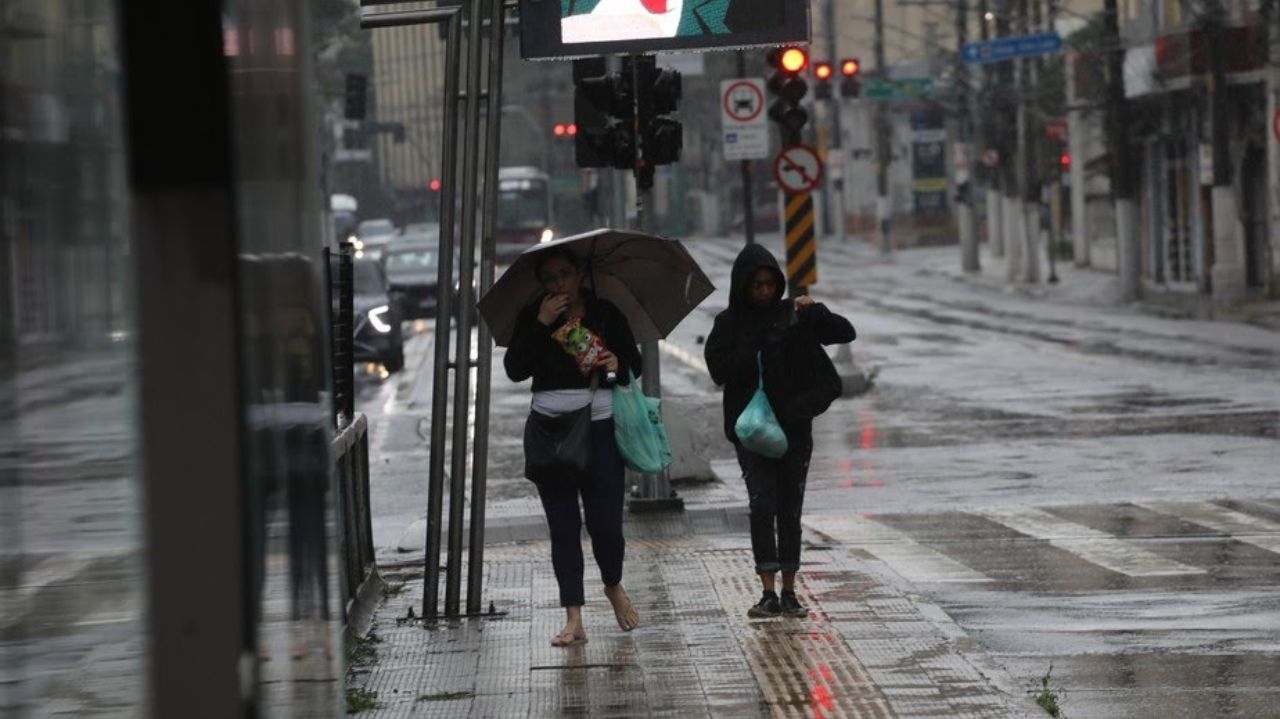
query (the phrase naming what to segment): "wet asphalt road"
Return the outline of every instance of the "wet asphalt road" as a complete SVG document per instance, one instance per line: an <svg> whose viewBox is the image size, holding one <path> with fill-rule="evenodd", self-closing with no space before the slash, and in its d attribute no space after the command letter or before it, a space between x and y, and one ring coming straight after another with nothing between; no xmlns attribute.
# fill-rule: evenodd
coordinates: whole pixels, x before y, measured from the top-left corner
<svg viewBox="0 0 1280 719"><path fill-rule="evenodd" d="M1280 421L1280 334L1239 324L1159 319L1090 299L1088 287L1039 300L960 283L934 270L954 258L955 250L917 250L884 261L860 247L824 249L815 297L851 318L860 333L852 354L861 368L877 372L871 394L839 402L817 423L805 518L815 543L880 561L888 578L937 605L1008 672L1011 692L1027 691L1046 673L1070 717L1280 717L1280 490L1276 478ZM426 486L421 447L428 414L430 331L414 337L404 378L364 382L361 406L370 415L375 469L375 540L384 558L420 513ZM714 389L696 361L714 312L724 306L727 271L738 244L706 240L687 244L721 287L669 340L690 362L664 357L664 389L668 395L714 402ZM512 385L495 372L492 499L517 505L528 498L528 487L513 472L513 429L527 407L527 388Z"/></svg>

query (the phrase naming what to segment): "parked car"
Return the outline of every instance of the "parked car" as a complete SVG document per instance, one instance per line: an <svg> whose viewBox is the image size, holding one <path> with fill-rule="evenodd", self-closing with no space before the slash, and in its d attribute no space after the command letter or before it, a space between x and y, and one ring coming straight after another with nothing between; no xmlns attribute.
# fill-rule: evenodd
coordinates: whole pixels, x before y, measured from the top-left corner
<svg viewBox="0 0 1280 719"><path fill-rule="evenodd" d="M367 362L381 362L388 372L397 372L404 367L404 356L400 309L391 301L387 281L380 263L367 258L353 261L353 360Z"/></svg>
<svg viewBox="0 0 1280 719"><path fill-rule="evenodd" d="M392 302L404 319L433 318L438 301L439 233L402 234L385 253L382 260Z"/></svg>

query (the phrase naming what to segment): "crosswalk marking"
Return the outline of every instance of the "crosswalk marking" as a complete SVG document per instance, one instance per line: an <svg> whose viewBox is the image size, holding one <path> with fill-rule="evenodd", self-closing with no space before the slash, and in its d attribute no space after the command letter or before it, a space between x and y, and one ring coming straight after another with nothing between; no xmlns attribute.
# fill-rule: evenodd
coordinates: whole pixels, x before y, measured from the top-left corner
<svg viewBox="0 0 1280 719"><path fill-rule="evenodd" d="M1256 546L1271 552L1280 553L1280 524L1245 514L1205 501L1150 501L1136 505L1155 512L1174 516L1208 528L1231 535L1233 539Z"/></svg>
<svg viewBox="0 0 1280 719"><path fill-rule="evenodd" d="M831 537L842 544L848 544L874 555L907 580L915 582L958 583L991 581L989 577L971 568L913 540L898 530L868 518L830 515L807 516L805 523L818 532Z"/></svg>
<svg viewBox="0 0 1280 719"><path fill-rule="evenodd" d="M1116 538L1109 534L1066 520L1035 507L1004 507L979 510L973 513L1026 535L1047 541L1054 546L1064 549L1088 561L1116 572L1135 577L1204 574L1206 570L1180 563L1142 549L1131 542Z"/></svg>

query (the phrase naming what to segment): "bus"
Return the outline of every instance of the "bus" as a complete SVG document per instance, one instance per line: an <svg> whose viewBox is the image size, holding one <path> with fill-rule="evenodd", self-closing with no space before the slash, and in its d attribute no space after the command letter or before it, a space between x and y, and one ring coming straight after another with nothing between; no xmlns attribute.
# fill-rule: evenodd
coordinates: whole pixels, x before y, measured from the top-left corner
<svg viewBox="0 0 1280 719"><path fill-rule="evenodd" d="M550 178L546 173L535 167L499 167L496 207L497 211L495 226L496 258L498 262L510 262L527 248L540 242L546 242L556 238L553 217L553 202Z"/></svg>

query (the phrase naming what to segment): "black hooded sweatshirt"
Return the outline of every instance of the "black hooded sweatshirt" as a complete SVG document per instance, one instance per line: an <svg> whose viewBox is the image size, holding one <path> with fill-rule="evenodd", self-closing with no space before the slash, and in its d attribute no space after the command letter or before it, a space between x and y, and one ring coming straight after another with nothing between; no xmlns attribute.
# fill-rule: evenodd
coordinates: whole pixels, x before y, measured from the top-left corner
<svg viewBox="0 0 1280 719"><path fill-rule="evenodd" d="M764 268L774 272L779 288L786 287L785 278L774 256L762 246L750 243L738 254L732 269L729 307L717 315L705 347L705 359L714 382L724 387L724 426L726 437L736 445L738 441L733 426L758 386L757 352L761 352L765 378L765 392L776 411L786 405L784 395L793 390L783 349L786 343L815 342L822 344L834 344L854 341L856 334L850 322L818 302L797 312L791 299L777 301L769 308L757 307L748 297L750 280L757 270ZM789 418L779 414L779 420L789 439L797 440L811 432L811 418Z"/></svg>

